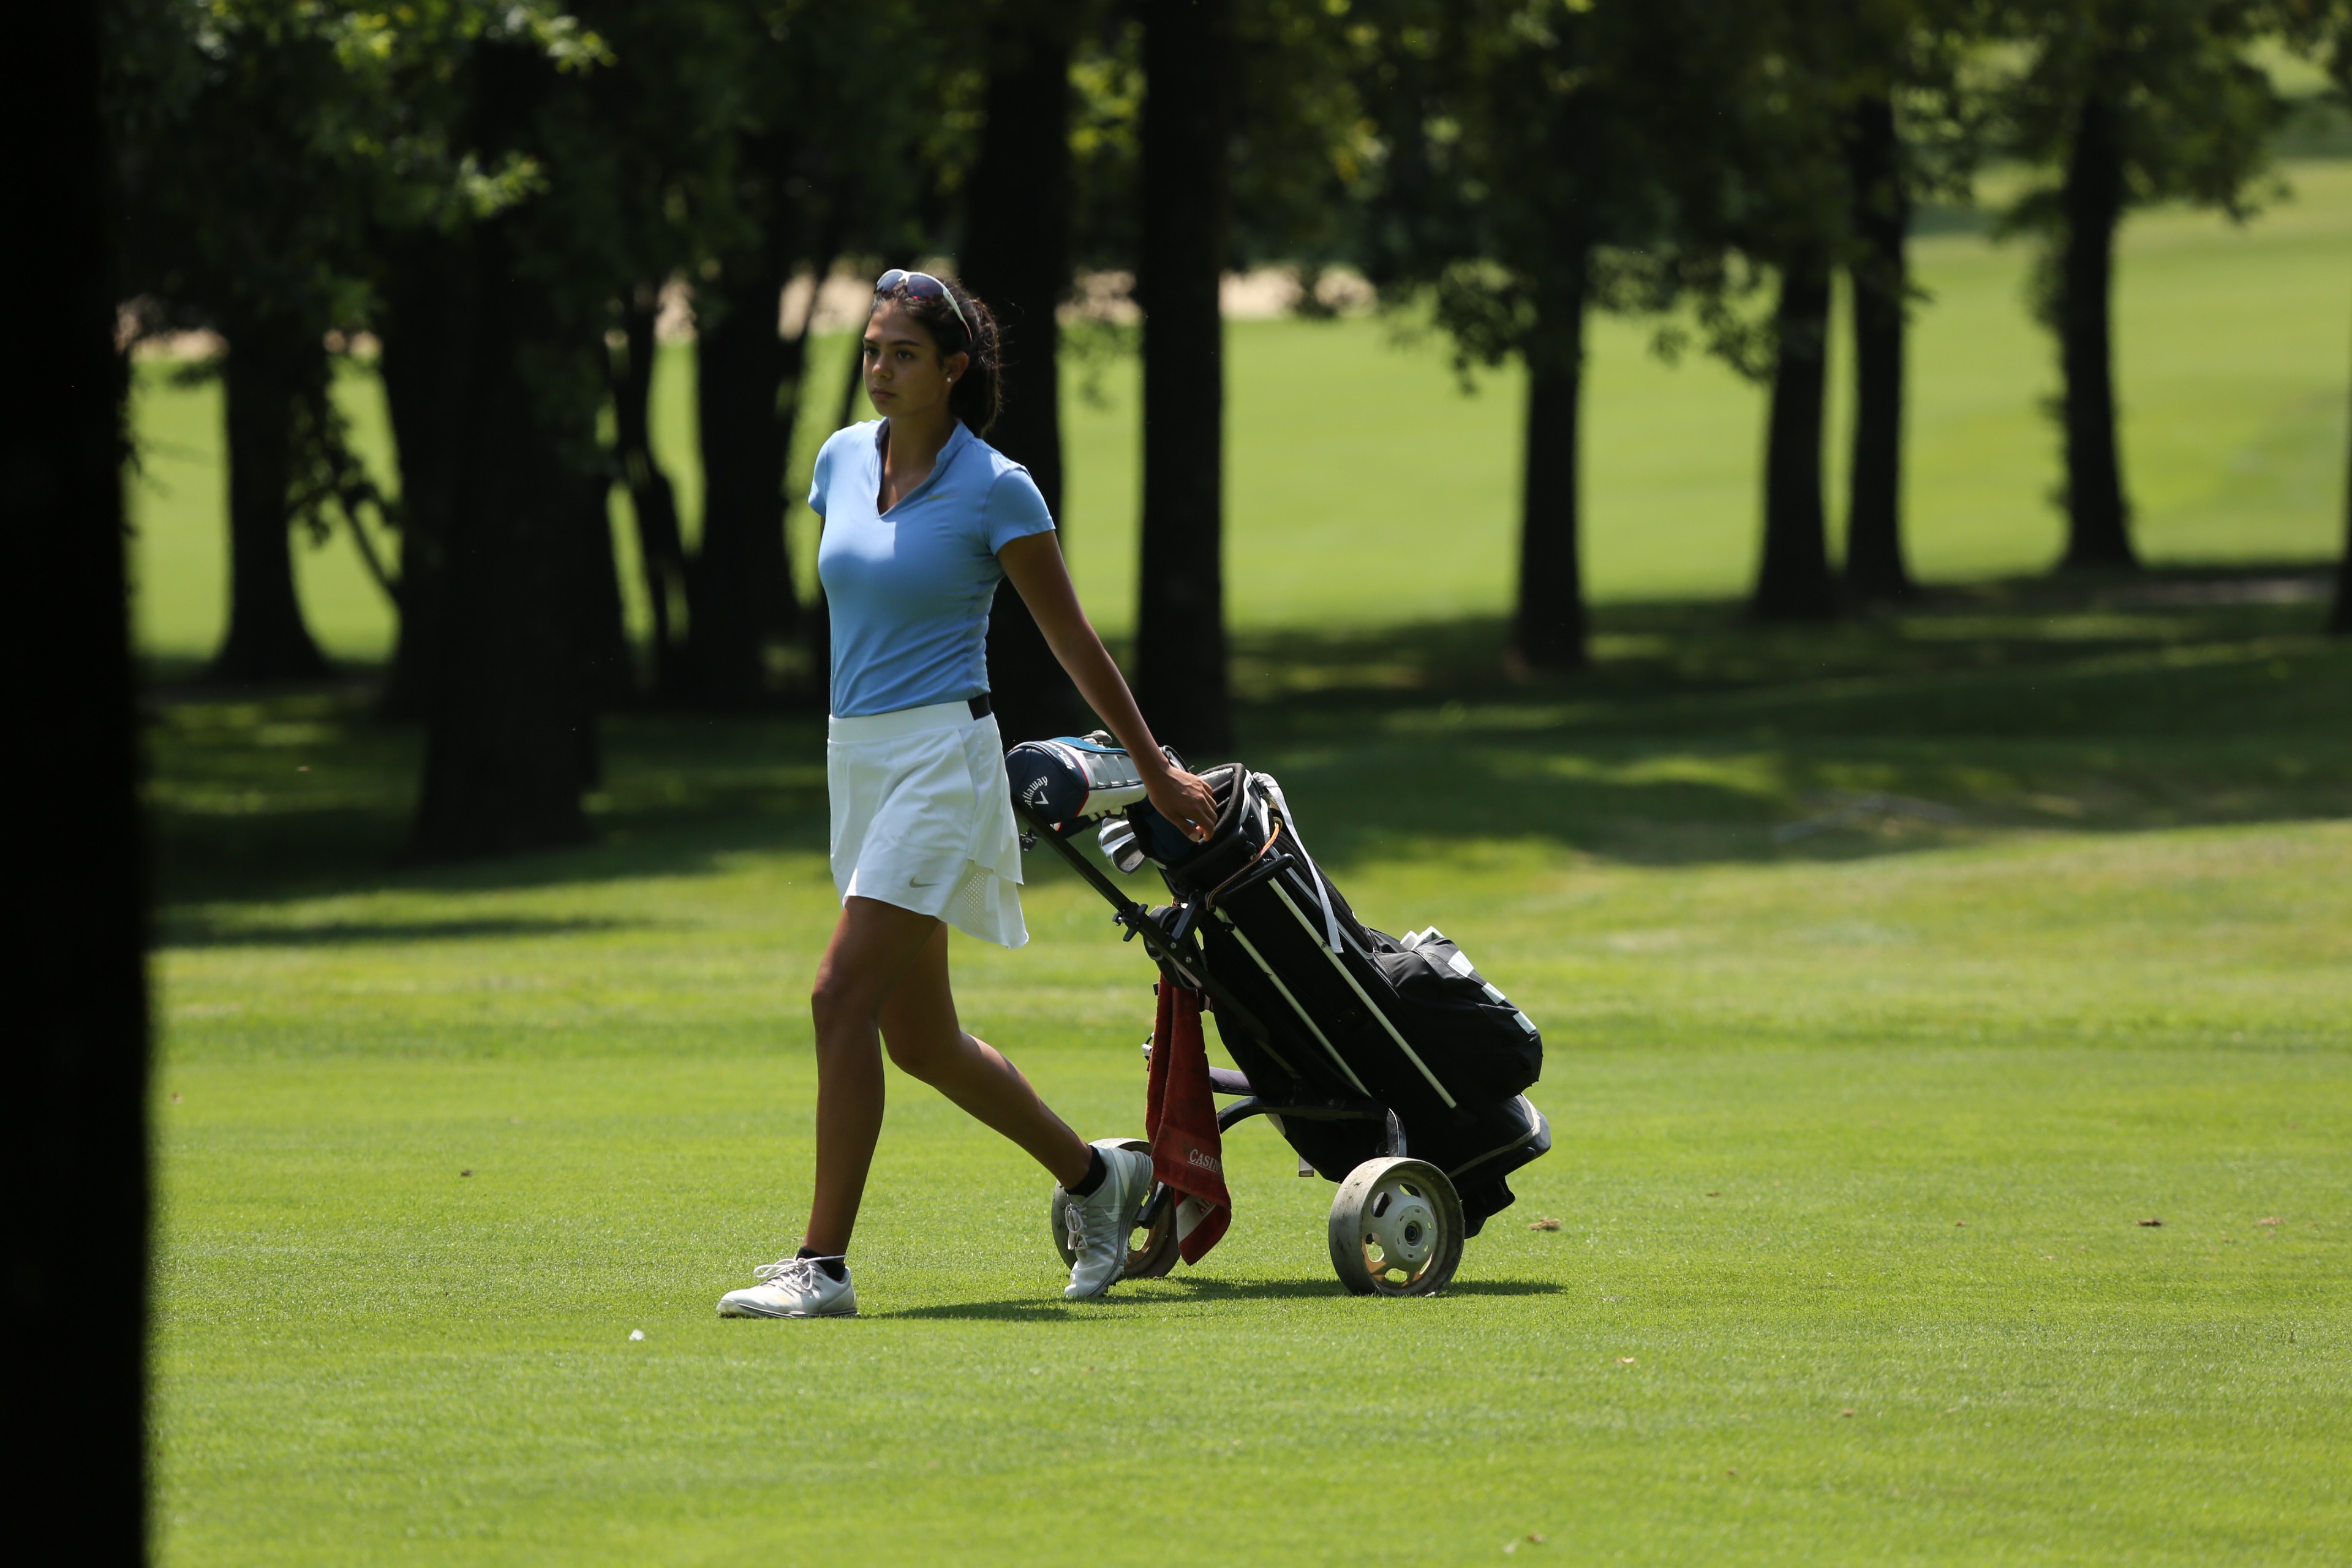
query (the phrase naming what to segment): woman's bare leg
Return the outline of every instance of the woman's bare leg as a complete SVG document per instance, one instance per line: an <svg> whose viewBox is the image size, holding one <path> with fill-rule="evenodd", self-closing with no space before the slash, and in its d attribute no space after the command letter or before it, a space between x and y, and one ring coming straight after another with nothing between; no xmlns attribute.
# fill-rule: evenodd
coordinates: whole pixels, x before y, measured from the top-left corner
<svg viewBox="0 0 2352 1568"><path fill-rule="evenodd" d="M854 896L845 900L842 915L820 964L812 997L818 1072L816 1170L805 1247L822 1257L846 1252L883 1118L885 1089L877 1032L885 1001L930 941L944 934L939 921L878 900Z"/></svg>
<svg viewBox="0 0 2352 1568"><path fill-rule="evenodd" d="M1066 1185L1081 1181L1090 1167L1089 1147L1047 1107L1016 1068L993 1048L960 1030L949 982L946 926L936 919L868 898L849 897L818 971L812 999L818 1065L816 1173L805 1246L819 1256L843 1255L848 1247L883 1118L885 1089L877 1034L887 1037L893 1061L1020 1145Z"/></svg>
<svg viewBox="0 0 2352 1568"><path fill-rule="evenodd" d="M1044 1102L1021 1072L996 1049L961 1029L950 984L947 928L940 924L882 1005L879 1026L892 1059L906 1072L936 1089L968 1113L1019 1145L1066 1186L1082 1181L1090 1167L1090 1147Z"/></svg>

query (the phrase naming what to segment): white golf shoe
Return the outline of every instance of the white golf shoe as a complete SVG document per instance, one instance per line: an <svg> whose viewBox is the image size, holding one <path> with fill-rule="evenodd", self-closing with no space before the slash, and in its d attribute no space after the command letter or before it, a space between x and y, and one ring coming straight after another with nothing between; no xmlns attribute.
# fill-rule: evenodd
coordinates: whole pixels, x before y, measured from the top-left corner
<svg viewBox="0 0 2352 1568"><path fill-rule="evenodd" d="M1106 1178L1091 1195L1065 1194L1065 1219L1070 1245L1076 1256L1065 1297L1073 1300L1105 1295L1121 1275L1129 1249L1129 1239L1152 1187L1152 1161L1148 1153L1118 1147L1116 1140L1105 1140L1095 1144L1106 1165Z"/></svg>
<svg viewBox="0 0 2352 1568"><path fill-rule="evenodd" d="M857 1310L854 1286L847 1277L836 1281L813 1258L789 1258L754 1270L759 1284L726 1293L717 1305L719 1317L759 1318L794 1318L856 1316Z"/></svg>

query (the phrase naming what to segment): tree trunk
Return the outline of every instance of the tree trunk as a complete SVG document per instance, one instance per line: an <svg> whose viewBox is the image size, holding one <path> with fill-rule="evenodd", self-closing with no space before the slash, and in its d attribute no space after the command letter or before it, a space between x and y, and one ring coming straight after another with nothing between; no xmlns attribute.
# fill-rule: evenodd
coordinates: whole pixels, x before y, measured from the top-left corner
<svg viewBox="0 0 2352 1568"><path fill-rule="evenodd" d="M1752 609L1765 620L1822 619L1835 615L1838 596L1827 559L1822 478L1825 370L1830 279L1826 259L1817 251L1792 256L1783 271L1775 322L1778 347L1769 416L1763 552Z"/></svg>
<svg viewBox="0 0 2352 1568"><path fill-rule="evenodd" d="M428 710L461 433L458 421L473 347L472 264L462 241L435 233L387 241L382 247L388 258L380 367L397 457L400 496L400 622L395 649L381 710L388 718L422 719Z"/></svg>
<svg viewBox="0 0 2352 1568"><path fill-rule="evenodd" d="M726 259L712 310L700 322L697 353L699 434L704 471L702 536L687 576L690 605L687 639L692 683L699 700L720 707L741 707L769 697L765 655L770 639L789 639L801 630L802 613L786 544L784 482L805 374L807 336L816 300L792 338L780 331L780 304L784 286L809 249L818 289L832 264L832 246L803 231L803 201L790 192L797 177L794 146L778 134L746 137L740 150L751 175L743 198L759 216L758 241Z"/></svg>
<svg viewBox="0 0 2352 1568"><path fill-rule="evenodd" d="M593 398L557 389L597 385L602 323L570 320L555 292L531 283L518 259L541 242L524 230L539 212L529 203L481 226L472 245L478 328L461 400L444 595L436 637L422 788L409 853L412 859L452 859L578 842L589 836L581 794L597 774L586 573L594 570L586 552L608 544ZM552 85L553 68L524 49L485 50L480 92L489 116L530 126L537 100Z"/></svg>
<svg viewBox="0 0 2352 1568"><path fill-rule="evenodd" d="M592 701L602 709L625 702L634 695L635 684L613 533L610 501L615 474L609 463L600 463L593 473L583 475L576 522L574 586L580 595L579 651L582 676ZM592 787L600 781L599 764L592 750L589 755L587 779Z"/></svg>
<svg viewBox="0 0 2352 1568"><path fill-rule="evenodd" d="M778 515L776 527L760 533L760 603L764 631L782 642L800 635L803 615L789 549L788 527L791 510L796 499L785 492L807 381L809 339L824 282L838 258L829 246L820 247L811 261L812 289L807 308L794 331L779 339L779 378L775 395L777 439L774 450ZM779 298L790 269L788 266L778 274Z"/></svg>
<svg viewBox="0 0 2352 1568"><path fill-rule="evenodd" d="M2063 439L2069 531L2063 568L2132 568L2138 564L2128 533L2129 512L2121 476L2112 374L2111 310L2114 247L2125 195L2119 115L2104 96L2095 91L2083 104L2062 192L2063 232L2058 305L2063 378Z"/></svg>
<svg viewBox="0 0 2352 1568"><path fill-rule="evenodd" d="M810 663L811 689L829 705L830 675L832 669L829 605L821 578L814 584L814 595L806 610L803 635ZM864 386L862 350L853 343L831 428L837 431L852 424ZM902 264L902 259L891 257L883 270ZM822 519L817 521L821 549Z"/></svg>
<svg viewBox="0 0 2352 1568"><path fill-rule="evenodd" d="M986 121L968 189L963 282L994 311L1002 336L1003 405L988 441L1028 469L1059 525L1063 521L1057 309L1069 282L1071 208L1069 41L1066 14L1056 4L1034 4L1004 12L990 33ZM1007 743L1084 731L1094 722L1073 684L1052 653L1018 592L1007 582L995 595L988 633L988 669L1000 731Z"/></svg>
<svg viewBox="0 0 2352 1568"><path fill-rule="evenodd" d="M11 160L11 204L39 238L0 247L7 297L37 302L12 329L13 415L0 424L0 495L20 591L38 603L10 617L12 795L21 815L10 854L11 895L25 917L12 952L7 1058L16 1113L6 1161L11 1215L7 1292L13 1353L5 1377L5 1409L26 1442L13 1464L10 1532L25 1560L129 1568L147 1561L149 1431L145 1409L150 1247L145 842L140 813L121 482L123 364L112 349L118 287L109 240L117 181L100 116L100 5L68 3L35 7L14 18L0 109L7 145L40 152Z"/></svg>
<svg viewBox="0 0 2352 1568"><path fill-rule="evenodd" d="M862 350L857 340L854 340L847 359L845 376L832 426L835 432L845 428L855 421L860 398L865 389ZM904 269L900 261L894 258L883 270L895 267Z"/></svg>
<svg viewBox="0 0 2352 1568"><path fill-rule="evenodd" d="M299 327L240 322L228 352L225 380L230 560L228 627L208 673L211 679L243 683L315 679L329 668L304 622L293 573L289 491L296 409L310 377L328 374L323 344L305 342Z"/></svg>
<svg viewBox="0 0 2352 1568"><path fill-rule="evenodd" d="M658 347L655 331L659 308L658 289L639 284L625 312L625 344L612 363L612 387L615 414L615 455L630 494L638 543L643 586L650 606L654 690L657 698L673 700L680 694L684 679L682 619L687 605L687 563L673 486L653 455L650 444L650 395Z"/></svg>
<svg viewBox="0 0 2352 1568"><path fill-rule="evenodd" d="M766 695L763 637L774 616L764 601L773 585L763 580L782 552L783 438L778 405L783 363L777 321L782 283L762 261L743 258L718 291L717 307L698 326L697 349L698 424L704 474L702 535L688 577L691 595L688 635L694 689L699 700L719 707L752 706Z"/></svg>
<svg viewBox="0 0 2352 1568"><path fill-rule="evenodd" d="M2346 523L2346 543L2344 556L2340 562L2336 595L2328 626L2331 635L2352 636L2352 456L2347 456L2347 477L2345 503ZM2347 454L2352 454L2352 446L2347 446Z"/></svg>
<svg viewBox="0 0 2352 1568"><path fill-rule="evenodd" d="M1580 563L1580 408L1585 310L1586 252L1574 250L1568 280L1529 353L1523 478L1522 525L1514 645L1519 658L1535 669L1579 668L1586 663L1586 620Z"/></svg>
<svg viewBox="0 0 2352 1568"><path fill-rule="evenodd" d="M2345 554L2340 563L2334 603L2326 629L2334 636L2352 636L2352 498L2347 498Z"/></svg>
<svg viewBox="0 0 2352 1568"><path fill-rule="evenodd" d="M1895 114L1890 99L1877 95L1857 108L1848 146L1853 195L1853 225L1864 254L1850 270L1855 348L1855 411L1853 435L1845 576L1848 586L1859 600L1888 602L1908 598L1914 591L1902 543L1900 473L1904 422L1904 369L1907 276L1906 243L1909 212Z"/></svg>
<svg viewBox="0 0 2352 1568"><path fill-rule="evenodd" d="M1231 745L1232 732L1222 596L1222 326L1218 295L1227 227L1226 79L1231 39L1230 0L1145 0L1143 49L1146 86L1140 163L1140 252L1138 289L1144 312L1143 459L1137 688L1143 711L1160 738L1202 762Z"/></svg>

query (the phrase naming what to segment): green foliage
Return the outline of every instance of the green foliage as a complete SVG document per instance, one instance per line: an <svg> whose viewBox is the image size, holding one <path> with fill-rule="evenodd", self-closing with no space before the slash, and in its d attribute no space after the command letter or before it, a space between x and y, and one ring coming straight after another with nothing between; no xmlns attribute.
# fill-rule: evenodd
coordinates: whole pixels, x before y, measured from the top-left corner
<svg viewBox="0 0 2352 1568"><path fill-rule="evenodd" d="M842 253L908 255L938 238L939 219L976 150L973 121L982 26L973 9L919 0L844 6L823 0L719 0L736 15L742 37L723 68L733 75L738 107L726 120L735 145L722 196L730 226L704 258L698 275L715 278L709 260L731 256L746 266L747 247L781 244L783 251L765 265L823 265Z"/></svg>
<svg viewBox="0 0 2352 1568"><path fill-rule="evenodd" d="M1764 9L1699 5L1558 4L1549 0L1485 0L1465 7L1398 0L1366 15L1371 59L1366 93L1386 145L1374 228L1374 274L1392 298L1430 299L1467 363L1549 352L1584 300L1654 310L1691 293L1716 309L1710 318L1726 337L1732 321L1722 303L1745 292L1755 279L1729 244L1759 205L1751 187L1780 163L1753 143L1757 81L1785 76L1767 55Z"/></svg>
<svg viewBox="0 0 2352 1568"><path fill-rule="evenodd" d="M109 0L109 103L121 160L126 281L173 325L281 319L310 333L366 324L372 244L383 226L449 226L509 209L546 187L546 170L526 152L488 158L465 133L460 82L470 52L495 45L528 50L566 74L582 75L611 62L607 46L572 16L539 3L429 0L387 11L346 11L308 0L213 0L195 5L160 0Z"/></svg>
<svg viewBox="0 0 2352 1568"><path fill-rule="evenodd" d="M1234 54L1229 65L1230 263L1236 268L1294 261L1312 266L1356 258L1360 248L1361 199L1381 152L1357 90L1363 54L1374 36L1349 8L1356 0L1239 0L1234 9ZM1141 24L1131 6L1103 4L1083 8L1073 57L1074 254L1082 268L1135 269L1139 129L1146 86L1141 68Z"/></svg>
<svg viewBox="0 0 2352 1568"><path fill-rule="evenodd" d="M2055 258L2065 218L2060 199L2063 172L2085 105L2096 100L2116 112L2127 207L2178 201L2213 207L2242 220L2277 190L2262 184L2271 138L2286 119L2289 104L2252 52L2257 44L2294 29L2303 7L2265 0L2032 0L1992 7L1986 33L2017 49L2013 72L1985 84L2000 150L2040 174L2014 200L2006 217L2010 229L2044 236L2046 256ZM2046 265L2035 298L2045 318L2055 309L2054 261Z"/></svg>
<svg viewBox="0 0 2352 1568"><path fill-rule="evenodd" d="M700 0L655 6L596 0L577 6L437 0L384 9L341 10L308 0L111 0L114 71L109 92L122 156L129 279L152 327L276 321L303 338L373 325L404 235L463 236L478 225L512 218L521 271L581 337L601 332L606 304L637 280L659 280L752 242L776 202L792 203L838 245L881 248L911 244L933 169L951 169L952 137L940 134L942 62L972 34L941 33L932 6L840 7L803 0ZM601 371L574 345L533 344L529 375L551 410L602 399ZM894 112L873 112L893 92L902 97Z"/></svg>
<svg viewBox="0 0 2352 1568"><path fill-rule="evenodd" d="M383 11L346 11L304 0L213 0L203 5L112 0L107 14L114 48L107 97L121 156L125 278L142 329L205 324L225 332L234 353L273 366L290 409L291 485L287 514L322 534L330 509L341 511L380 584L397 596L392 568L371 549L362 513L399 523L351 448L323 340L376 325L386 264L404 234L456 233L527 208L536 215L573 204L582 184L568 167L558 190L546 146L528 136L489 141L475 94L480 56L523 57L569 86L611 68L608 44L572 16L544 6L441 0ZM552 405L577 405L582 394L562 358L536 343L526 351L536 388ZM551 289L579 288L577 238L546 277Z"/></svg>
<svg viewBox="0 0 2352 1568"><path fill-rule="evenodd" d="M1359 245L1359 203L1381 152L1360 100L1357 83L1373 34L1352 21L1351 0L1245 0L1235 6L1235 95L1232 196L1235 219L1234 266L1286 261L1326 262L1351 258Z"/></svg>
<svg viewBox="0 0 2352 1568"><path fill-rule="evenodd" d="M1073 184L1072 257L1082 268L1133 269L1141 115L1146 87L1141 68L1141 23L1131 6L1102 6L1077 33L1071 66L1073 101L1071 133Z"/></svg>

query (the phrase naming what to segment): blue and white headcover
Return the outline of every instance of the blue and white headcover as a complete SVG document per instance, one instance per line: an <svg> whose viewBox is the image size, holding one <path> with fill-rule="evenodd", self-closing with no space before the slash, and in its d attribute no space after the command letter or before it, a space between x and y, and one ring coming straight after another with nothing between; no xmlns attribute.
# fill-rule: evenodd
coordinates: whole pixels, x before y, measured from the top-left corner
<svg viewBox="0 0 2352 1568"><path fill-rule="evenodd" d="M1063 737L1048 741L1024 742L1007 752L1005 765L1013 797L1039 817L1055 824L1096 820L1120 812L1145 798L1146 793L1132 756L1123 749L1091 738Z"/></svg>

